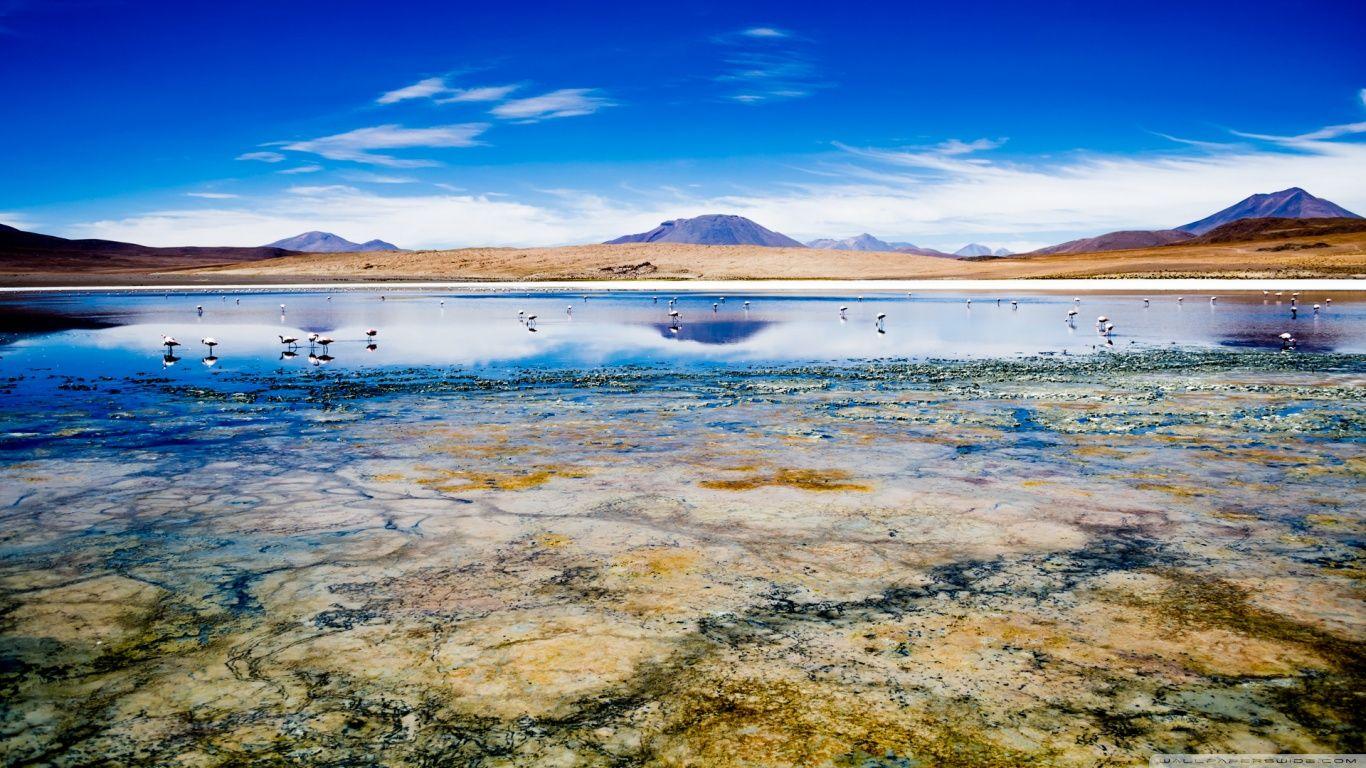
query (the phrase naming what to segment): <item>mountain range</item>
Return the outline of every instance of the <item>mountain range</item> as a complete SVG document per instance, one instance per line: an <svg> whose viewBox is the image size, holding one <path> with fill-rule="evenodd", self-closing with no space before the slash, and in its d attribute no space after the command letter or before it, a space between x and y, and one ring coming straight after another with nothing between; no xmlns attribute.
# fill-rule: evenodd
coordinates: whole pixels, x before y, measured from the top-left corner
<svg viewBox="0 0 1366 768"><path fill-rule="evenodd" d="M97 239L70 239L26 231L0 224L0 266L21 269L39 269L52 272L79 272L97 269L109 271L155 269L202 266L214 264L253 261L291 255L294 251L273 247L152 247L129 243Z"/></svg>
<svg viewBox="0 0 1366 768"><path fill-rule="evenodd" d="M315 253L360 252L383 251L401 251L397 246L381 240L375 239L362 243L355 243L332 233L317 231L311 231L270 243L264 247L282 248L293 251Z"/></svg>
<svg viewBox="0 0 1366 768"><path fill-rule="evenodd" d="M310 232L260 247L154 247L100 239L71 239L31 232L0 224L0 268L22 272L72 273L175 269L261 260L304 253L330 252L399 251L397 247L379 239L357 244L327 232ZM1277 192L1253 195L1212 215L1175 229L1118 231L1043 248L1026 255L1062 254L1148 248L1179 244L1229 243L1263 239L1305 237L1366 231L1366 218L1295 187ZM805 248L802 243L737 215L706 215L667 221L650 231L618 238L608 243L678 243ZM809 245L815 248L878 252L887 251L947 258L990 258L1012 255L1004 249L993 250L981 244L970 244L951 254L902 242L889 242L865 233L850 238L813 240Z"/></svg>
<svg viewBox="0 0 1366 768"><path fill-rule="evenodd" d="M656 228L647 232L623 236L606 242L610 244L664 242L710 245L751 245L771 247L804 247L802 243L766 228L742 216L719 214L701 216L664 221Z"/></svg>
<svg viewBox="0 0 1366 768"><path fill-rule="evenodd" d="M866 233L843 239L832 239L828 238L813 240L806 243L807 247L834 250L878 252L897 252L946 258L988 256L1006 256L1012 253L1003 248L993 250L989 247L974 243L966 246L952 254L933 249L920 247L908 242L888 242Z"/></svg>
<svg viewBox="0 0 1366 768"><path fill-rule="evenodd" d="M1361 219L1358 215L1322 198L1318 198L1297 186L1272 193L1256 194L1200 220L1173 229L1163 230L1129 230L1112 232L1090 238L1079 239L1032 251L1029 255L1044 255L1121 250L1168 245L1197 240L1216 229L1224 232L1223 237L1237 237L1224 229L1235 222L1252 219L1274 219L1278 220Z"/></svg>
<svg viewBox="0 0 1366 768"><path fill-rule="evenodd" d="M1253 195L1208 217L1174 229L1154 230L1125 230L1071 241L1033 251L1031 255L1092 252L1154 247L1184 242L1232 222L1250 218L1329 219L1361 218L1354 213L1296 187L1277 192ZM608 244L643 242L670 242L712 245L750 245L800 247L801 243L741 216L729 215L705 215L693 218L667 221L651 231L610 240ZM897 252L940 257L960 258L1006 257L1014 254L1006 249L971 243L950 254L904 242L889 242L867 233L841 239L825 238L808 241L807 247L843 251Z"/></svg>

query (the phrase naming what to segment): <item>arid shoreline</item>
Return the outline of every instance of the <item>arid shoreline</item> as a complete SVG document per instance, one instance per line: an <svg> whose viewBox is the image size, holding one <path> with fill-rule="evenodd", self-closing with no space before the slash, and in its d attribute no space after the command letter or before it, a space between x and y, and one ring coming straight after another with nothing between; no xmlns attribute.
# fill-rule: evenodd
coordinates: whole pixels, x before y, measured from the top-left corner
<svg viewBox="0 0 1366 768"><path fill-rule="evenodd" d="M1285 238L1096 253L962 260L894 253L746 246L703 246L660 243L539 248L478 248L438 251L309 254L232 264L177 269L101 270L96 267L75 272L39 262L0 267L0 286L14 286L251 285L418 282L502 283L507 282L584 282L614 284L643 280L673 282L782 280L793 281L856 280L1054 280L1084 278L1314 279L1331 278L1354 280L1366 278L1366 232L1324 235L1300 250L1267 250L1286 244Z"/></svg>

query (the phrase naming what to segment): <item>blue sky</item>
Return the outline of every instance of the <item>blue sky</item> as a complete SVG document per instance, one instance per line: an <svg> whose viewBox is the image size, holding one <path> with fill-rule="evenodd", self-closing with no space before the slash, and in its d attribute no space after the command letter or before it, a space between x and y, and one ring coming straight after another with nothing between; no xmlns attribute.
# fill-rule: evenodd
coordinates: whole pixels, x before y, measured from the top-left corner
<svg viewBox="0 0 1366 768"><path fill-rule="evenodd" d="M0 82L7 106L0 124L0 221L69 236L98 236L155 244L258 244L309 229L326 229L358 241L378 237L409 247L578 243L650 228L664 218L733 211L802 239L869 233L944 248L973 240L1017 249L1118 228L1177 226L1256 192L1297 185L1366 214L1366 3L711 3L594 5L574 3L177 3L56 0L0 0Z"/></svg>

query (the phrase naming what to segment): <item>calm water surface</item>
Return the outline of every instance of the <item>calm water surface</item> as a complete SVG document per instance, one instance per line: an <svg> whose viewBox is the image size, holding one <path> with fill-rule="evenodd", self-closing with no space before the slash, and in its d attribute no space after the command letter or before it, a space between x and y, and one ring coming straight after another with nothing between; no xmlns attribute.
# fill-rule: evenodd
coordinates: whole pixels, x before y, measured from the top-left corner
<svg viewBox="0 0 1366 768"><path fill-rule="evenodd" d="M66 373L147 371L163 367L163 333L181 341L166 375L193 377L224 371L257 371L308 367L323 350L315 349L311 360L306 336L313 332L334 338L323 364L338 367L449 365L486 369L651 364L685 367L745 363L833 362L877 358L972 358L1182 346L1279 349L1279 333L1292 332L1303 351L1366 352L1366 302L1304 295L1293 318L1289 296L1240 295L1220 297L1156 295L1021 296L876 294L839 296L792 294L718 295L681 292L668 294L560 293L466 295L411 291L83 293L19 295L0 298L0 309L9 319L1 367L9 371L39 368ZM209 350L198 342L207 335L218 340L211 366L201 365ZM299 337L299 349L283 356L279 335ZM1097 333L1097 318L1103 316L1116 327L1108 338ZM378 329L372 350L364 331ZM537 316L533 330L518 317ZM1073 323L1066 322L1070 308L1078 310Z"/></svg>

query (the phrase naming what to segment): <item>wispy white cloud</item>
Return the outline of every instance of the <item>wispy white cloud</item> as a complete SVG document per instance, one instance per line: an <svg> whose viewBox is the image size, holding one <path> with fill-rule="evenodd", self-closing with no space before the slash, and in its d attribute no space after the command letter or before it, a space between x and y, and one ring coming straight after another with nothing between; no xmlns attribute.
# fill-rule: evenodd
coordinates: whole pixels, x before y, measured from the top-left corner
<svg viewBox="0 0 1366 768"><path fill-rule="evenodd" d="M722 57L722 72L713 78L715 82L725 84L732 90L724 97L743 104L757 104L803 98L826 85L820 77L814 60L807 51L809 41L796 39L790 32L773 27L753 27L713 39L727 51Z"/></svg>
<svg viewBox="0 0 1366 768"><path fill-rule="evenodd" d="M521 86L515 84L459 88L450 86L444 77L429 77L408 86L387 92L379 97L375 102L381 105L388 105L404 101L418 99L429 99L439 104L445 104L461 102L492 102L502 100Z"/></svg>
<svg viewBox="0 0 1366 768"><path fill-rule="evenodd" d="M217 200L239 198L237 194L217 192L188 192L185 196L197 198Z"/></svg>
<svg viewBox="0 0 1366 768"><path fill-rule="evenodd" d="M279 152L269 151L254 151L244 153L236 157L237 160L256 161L271 163L276 163L284 160L285 156Z"/></svg>
<svg viewBox="0 0 1366 768"><path fill-rule="evenodd" d="M588 115L604 108L615 106L615 103L600 93L599 89L585 88L568 88L550 92L539 96L510 100L495 107L490 111L494 116L505 119L532 122L549 119Z"/></svg>
<svg viewBox="0 0 1366 768"><path fill-rule="evenodd" d="M519 88L519 85L503 85L501 86L488 86L448 90L448 94L436 100L440 104L463 102L489 102L500 101Z"/></svg>
<svg viewBox="0 0 1366 768"><path fill-rule="evenodd" d="M36 226L35 221L23 214L17 212L5 211L0 211L0 223L9 226L24 230L33 230Z"/></svg>
<svg viewBox="0 0 1366 768"><path fill-rule="evenodd" d="M305 141L286 142L279 145L285 150L316 154L329 159L362 163L397 168L429 167L441 164L434 160L402 158L372 151L383 150L421 148L448 148L471 147L481 144L477 139L489 126L481 123L467 123L408 129L395 123L357 129L343 133Z"/></svg>
<svg viewBox="0 0 1366 768"><path fill-rule="evenodd" d="M443 78L439 77L429 77L407 86L384 93L376 100L378 104L386 105L412 99L429 98L445 92L447 87Z"/></svg>
<svg viewBox="0 0 1366 768"><path fill-rule="evenodd" d="M775 27L763 26L757 26L741 30L739 34L746 37L759 38L785 38L791 35L786 31Z"/></svg>
<svg viewBox="0 0 1366 768"><path fill-rule="evenodd" d="M315 173L323 170L323 166L315 164L308 164L278 171L279 174L287 175L291 175Z"/></svg>
<svg viewBox="0 0 1366 768"><path fill-rule="evenodd" d="M1366 105L1366 88L1364 88L1359 91L1359 97L1365 107Z"/></svg>

